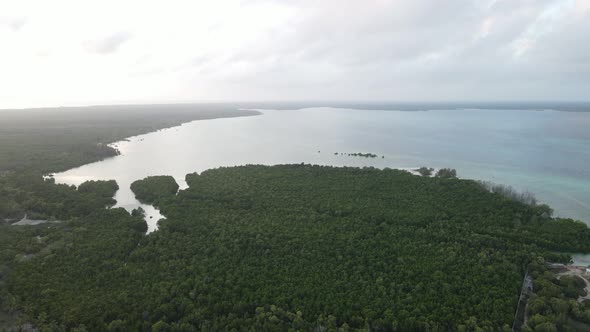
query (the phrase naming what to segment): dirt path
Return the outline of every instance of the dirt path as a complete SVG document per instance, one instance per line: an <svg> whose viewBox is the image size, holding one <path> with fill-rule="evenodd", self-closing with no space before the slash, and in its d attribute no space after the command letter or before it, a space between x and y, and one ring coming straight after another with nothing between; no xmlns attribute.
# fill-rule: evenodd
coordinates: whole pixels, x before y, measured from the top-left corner
<svg viewBox="0 0 590 332"><path fill-rule="evenodd" d="M560 272L556 272L556 278L559 279L563 276L567 275L572 276L577 276L584 280L586 285L585 287L586 295L578 297L577 301L582 302L587 299L590 299L590 272L588 272L586 267L570 265L564 265L560 270Z"/></svg>

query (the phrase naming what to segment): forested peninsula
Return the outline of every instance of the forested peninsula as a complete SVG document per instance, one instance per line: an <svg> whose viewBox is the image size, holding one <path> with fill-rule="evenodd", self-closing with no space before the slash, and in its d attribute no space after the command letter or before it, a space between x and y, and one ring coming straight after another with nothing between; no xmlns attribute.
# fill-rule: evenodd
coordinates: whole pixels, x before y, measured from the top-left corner
<svg viewBox="0 0 590 332"><path fill-rule="evenodd" d="M191 121L231 117L260 115L258 111L241 110L237 105L216 103L212 104L133 105L93 106L83 107L44 108L21 110L0 110L0 174L14 172L58 172L117 155L118 151L108 144L130 137L180 125Z"/></svg>
<svg viewBox="0 0 590 332"><path fill-rule="evenodd" d="M530 206L489 191L474 181L449 178L416 176L404 171L295 165L220 168L186 176L189 188L176 194L164 190L155 202L166 217L159 230L146 236L138 225L142 220L119 209L98 209L51 228L8 228L19 241L11 248L3 248L3 258L12 267L4 293L9 309L20 310L38 325L58 329L85 328L91 330L279 330L347 329L357 330L472 330L477 327L492 330L510 330L519 297L523 277L532 261L567 262L566 252L590 252L590 232L585 224L571 220L546 218L546 207ZM547 311L538 321L555 327L559 322ZM151 177L143 182L163 181L161 177ZM19 256L18 250L25 250L26 256Z"/></svg>

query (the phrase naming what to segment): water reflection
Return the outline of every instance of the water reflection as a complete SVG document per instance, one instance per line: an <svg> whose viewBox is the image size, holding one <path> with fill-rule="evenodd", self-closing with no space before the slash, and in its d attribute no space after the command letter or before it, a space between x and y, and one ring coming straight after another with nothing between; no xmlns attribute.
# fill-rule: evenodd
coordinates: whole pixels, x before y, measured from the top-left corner
<svg viewBox="0 0 590 332"><path fill-rule="evenodd" d="M157 228L156 222L162 215L153 207L140 204L129 189L131 182L152 175L172 175L183 189L187 186L183 177L188 173L224 166L251 164L265 164L308 163L341 166L366 166L400 168L412 168L422 166L456 168L462 177L488 180L513 186L518 189L531 191L542 201L550 204L559 215L590 221L590 153L590 132L585 128L577 128L590 121L590 113L576 113L545 111L492 110L440 110L423 112L374 111L315 108L295 111L264 111L260 116L197 121L115 143L122 155L54 175L57 182L77 185L86 180L115 179L121 188L116 195L117 205L130 210L141 205L146 211L150 231ZM334 152L372 152L385 158L368 158L343 156Z"/></svg>

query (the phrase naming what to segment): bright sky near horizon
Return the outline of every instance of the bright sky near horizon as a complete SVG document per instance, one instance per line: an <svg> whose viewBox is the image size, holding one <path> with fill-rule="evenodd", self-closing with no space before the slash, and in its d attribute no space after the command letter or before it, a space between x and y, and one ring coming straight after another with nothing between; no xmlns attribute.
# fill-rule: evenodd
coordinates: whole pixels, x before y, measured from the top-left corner
<svg viewBox="0 0 590 332"><path fill-rule="evenodd" d="M0 0L0 108L101 104L215 101L313 100L585 100L590 89L590 0L455 0L451 1L419 0L292 0L262 0L168 1Z"/></svg>

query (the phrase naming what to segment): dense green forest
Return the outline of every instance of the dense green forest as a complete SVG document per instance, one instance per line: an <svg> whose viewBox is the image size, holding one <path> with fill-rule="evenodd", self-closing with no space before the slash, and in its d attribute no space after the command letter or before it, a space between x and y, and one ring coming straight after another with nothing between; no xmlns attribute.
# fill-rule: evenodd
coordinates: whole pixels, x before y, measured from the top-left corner
<svg viewBox="0 0 590 332"><path fill-rule="evenodd" d="M527 317L527 323L522 330L529 331L555 331L574 330L586 331L590 330L590 301L587 297L587 285L585 280L578 275L570 273L565 267L557 265L548 270L546 261L538 257L529 264L528 270L533 279L533 290L528 301L526 313Z"/></svg>
<svg viewBox="0 0 590 332"><path fill-rule="evenodd" d="M0 252L0 314L0 331L13 327L11 321L21 311L7 308L6 304L10 302L5 294L8 280L14 265L35 255L40 247L43 254L50 252L54 244L64 244L64 239L75 231L84 230L86 226L78 223L74 228L72 222L83 220L93 213L115 204L113 196L118 187L114 181L88 182L78 188L55 184L52 178L44 179L43 174L61 171L116 155L118 151L110 147L109 143L137 135L195 120L227 117L257 115L255 111L238 110L239 106L228 104L171 105L140 105L29 109L25 110L0 110ZM19 227L8 225L26 215L28 219L52 221L56 223ZM147 228L146 222L137 218L128 219L126 224L142 234ZM121 217L107 214L101 217L107 223ZM39 240L39 232L49 232L51 236L43 236Z"/></svg>
<svg viewBox="0 0 590 332"><path fill-rule="evenodd" d="M116 202L113 197L118 188L116 181L94 181L82 183L78 188L62 184L55 184L53 178L46 179L34 173L16 173L9 176L0 176L0 220L14 220L22 218L26 215L31 219L67 220L73 217L87 214L97 209L113 206Z"/></svg>
<svg viewBox="0 0 590 332"><path fill-rule="evenodd" d="M434 169L432 168L430 168L423 166L419 168L414 170L415 171L422 176L426 176L429 177L433 175Z"/></svg>
<svg viewBox="0 0 590 332"><path fill-rule="evenodd" d="M208 105L198 110L191 105L161 105L124 108L115 106L80 109L1 111L0 118L0 330L31 324L43 331L66 330L156 331L231 330L385 330L510 330L526 271L533 279L534 289L526 309L526 331L563 331L587 328L590 323L590 302L575 300L585 293L580 279L547 268L546 262L568 262L570 252L590 252L590 232L584 223L567 219L551 218L551 209L507 187L458 179L451 168L432 178L415 176L403 171L294 165L223 168L186 176L190 188L174 195L178 187L172 177L154 177L138 182L134 191L139 199L156 204L167 218L156 232L146 235L147 226L139 210L131 215L122 209L104 209L116 203L113 196L119 186L113 181L89 181L77 187L57 184L41 175L95 161L118 153L105 143L196 119L254 114L226 105ZM54 221L36 226L10 226L25 215L29 218Z"/></svg>
<svg viewBox="0 0 590 332"><path fill-rule="evenodd" d="M135 181L131 185L131 189L139 201L150 204L158 203L160 200L176 194L179 188L178 185L172 176L151 176L144 179Z"/></svg>
<svg viewBox="0 0 590 332"><path fill-rule="evenodd" d="M241 110L235 105L227 104L177 104L175 105L142 105L104 106L17 110L0 110L0 172L29 170L27 171L57 172L116 155L118 152L107 144L129 137L179 125L186 122L196 120L255 115L260 112Z"/></svg>
<svg viewBox="0 0 590 332"><path fill-rule="evenodd" d="M156 203L167 218L156 232L144 235L144 221L119 209L97 209L48 228L4 226L0 231L19 240L0 244L5 269L4 308L20 311L39 326L52 329L188 331L195 330L402 330L510 330L526 268L536 260L567 261L569 256L557 252L590 252L590 230L580 221L547 218L545 208L523 204L489 191L474 181L413 176L405 171L292 165L270 167L250 166L216 169L185 177L190 187L176 195L160 195ZM567 328L568 324L543 314L541 327Z"/></svg>

